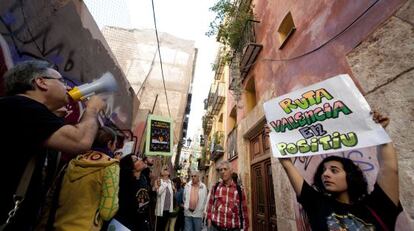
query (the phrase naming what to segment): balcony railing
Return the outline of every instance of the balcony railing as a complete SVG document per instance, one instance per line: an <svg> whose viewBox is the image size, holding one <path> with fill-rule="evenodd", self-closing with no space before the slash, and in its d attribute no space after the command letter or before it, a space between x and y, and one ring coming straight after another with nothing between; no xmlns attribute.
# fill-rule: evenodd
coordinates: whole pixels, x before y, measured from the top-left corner
<svg viewBox="0 0 414 231"><path fill-rule="evenodd" d="M213 136L213 140L212 141L210 151L211 149L211 160L215 161L222 156L223 156L224 152L224 132L222 131L216 131Z"/></svg>
<svg viewBox="0 0 414 231"><path fill-rule="evenodd" d="M207 110L208 108L208 98L204 99L203 104L204 102L204 110Z"/></svg>
<svg viewBox="0 0 414 231"><path fill-rule="evenodd" d="M220 79L222 75L225 64L224 58L220 56L220 51L217 55L216 61L215 64L215 80L220 80Z"/></svg>
<svg viewBox="0 0 414 231"><path fill-rule="evenodd" d="M206 100L205 107L208 112L212 112L211 111L213 105L214 99L214 97L216 93L217 88L217 84L216 83L212 83L214 84L211 84L210 89L208 96Z"/></svg>
<svg viewBox="0 0 414 231"><path fill-rule="evenodd" d="M213 122L212 121L212 116L208 114L206 114L202 117L203 127L203 128L205 135L208 135L210 132L211 131Z"/></svg>
<svg viewBox="0 0 414 231"><path fill-rule="evenodd" d="M237 148L237 128L234 128L229 134L227 138L227 145L228 159L231 160L237 157L238 153Z"/></svg>
<svg viewBox="0 0 414 231"><path fill-rule="evenodd" d="M224 83L219 82L217 85L214 96L213 97L212 103L212 107L211 111L212 115L218 115L219 112L224 102L225 98L225 87Z"/></svg>
<svg viewBox="0 0 414 231"><path fill-rule="evenodd" d="M248 20L243 31L243 35L236 50L235 50L233 54L233 58L230 65L230 68L233 69L237 68L239 70L231 70L230 79L230 90L234 85L234 78L240 77L241 81L243 81L249 72L251 68L254 64L263 47L263 45L256 42L256 38L255 27L261 21L252 20Z"/></svg>
<svg viewBox="0 0 414 231"><path fill-rule="evenodd" d="M202 152L202 155L200 159L198 159L198 169L201 170L205 170L209 168L210 164L210 159L208 154L208 150L206 149L205 148Z"/></svg>

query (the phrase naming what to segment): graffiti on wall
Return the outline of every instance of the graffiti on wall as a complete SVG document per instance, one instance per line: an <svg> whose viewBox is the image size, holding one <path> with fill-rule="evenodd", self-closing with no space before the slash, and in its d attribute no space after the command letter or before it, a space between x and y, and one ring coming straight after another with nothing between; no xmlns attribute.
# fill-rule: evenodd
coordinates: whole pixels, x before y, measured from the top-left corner
<svg viewBox="0 0 414 231"><path fill-rule="evenodd" d="M84 82L89 82L96 78L108 68L115 70L114 74L120 74L121 73L101 43L93 39L89 30L85 29L73 3L69 2L61 6L54 6L52 1L9 0L0 5L0 33L7 45L8 53L14 63L32 59L39 59L48 61L54 64L56 68L71 87L79 85ZM122 94L122 97L116 97L113 95L106 96L108 107L106 112L107 120L112 120L117 124L124 128L128 128L131 121L130 114L131 109L122 104L130 102L127 95ZM70 109L74 112L71 116L75 120L76 115L80 116L84 105L80 104L75 105L69 105ZM2 47L3 54L5 49Z"/></svg>
<svg viewBox="0 0 414 231"><path fill-rule="evenodd" d="M64 42L51 43L52 39L53 22L49 21L47 24L41 25L38 23L39 28L33 29L29 26L34 24L28 22L27 14L24 7L25 1L15 1L0 17L0 32L10 43L10 49L13 60L17 62L35 58L38 59L46 60L55 64L58 70L62 72L70 72L75 66L75 61L73 60L74 50L66 47Z"/></svg>

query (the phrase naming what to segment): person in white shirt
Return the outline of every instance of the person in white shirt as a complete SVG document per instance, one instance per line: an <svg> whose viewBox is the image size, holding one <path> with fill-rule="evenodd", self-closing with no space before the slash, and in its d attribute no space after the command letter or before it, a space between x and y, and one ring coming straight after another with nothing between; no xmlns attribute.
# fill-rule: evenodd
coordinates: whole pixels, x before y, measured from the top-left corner
<svg viewBox="0 0 414 231"><path fill-rule="evenodd" d="M207 199L207 188L204 183L200 182L200 173L195 170L191 172L191 181L185 186L184 193L183 198L184 196L184 210L185 222L184 231L197 231L201 230L202 226L202 220Z"/></svg>
<svg viewBox="0 0 414 231"><path fill-rule="evenodd" d="M173 204L174 192L172 184L170 179L170 175L168 167L164 166L161 172L161 178L156 181L155 188L156 193L157 191L157 198L155 212L156 217L157 215L156 230L165 231L171 212L173 212Z"/></svg>

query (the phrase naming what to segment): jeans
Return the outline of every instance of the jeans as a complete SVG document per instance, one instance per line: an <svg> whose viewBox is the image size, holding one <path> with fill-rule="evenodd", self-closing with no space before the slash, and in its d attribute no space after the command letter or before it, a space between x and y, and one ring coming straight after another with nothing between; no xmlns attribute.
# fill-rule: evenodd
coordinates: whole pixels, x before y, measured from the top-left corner
<svg viewBox="0 0 414 231"><path fill-rule="evenodd" d="M200 231L202 227L202 218L197 217L193 217L185 216L185 220L184 231Z"/></svg>

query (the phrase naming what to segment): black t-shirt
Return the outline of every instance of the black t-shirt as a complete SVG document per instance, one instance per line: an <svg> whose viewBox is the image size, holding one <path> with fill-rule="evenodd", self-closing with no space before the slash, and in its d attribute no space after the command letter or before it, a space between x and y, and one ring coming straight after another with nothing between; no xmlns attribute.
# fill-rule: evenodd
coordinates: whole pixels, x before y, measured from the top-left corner
<svg viewBox="0 0 414 231"><path fill-rule="evenodd" d="M145 216L148 214L149 214L149 210L150 196L149 194L150 188L146 178L144 175L141 175L139 179L137 181L137 185L138 187L135 195L138 206L137 212L142 215Z"/></svg>
<svg viewBox="0 0 414 231"><path fill-rule="evenodd" d="M128 181L128 179L120 179L120 183L119 200L119 208L117 214L115 215L115 219L119 220L122 224L132 230L148 230L149 218L150 213L149 208L150 196L149 194L150 190L150 186L147 181L146 177L141 173L140 178Z"/></svg>
<svg viewBox="0 0 414 231"><path fill-rule="evenodd" d="M305 182L304 183L301 192L301 194L298 198L299 203L301 203L308 216L312 229L316 231L337 230L359 230L363 231L380 230L384 230L384 224L388 230L394 230L396 219L398 215L402 210L401 206L395 206L394 204L384 192L377 184L374 185L374 189L364 200L357 204L352 205L341 203L336 200L317 191Z"/></svg>
<svg viewBox="0 0 414 231"><path fill-rule="evenodd" d="M0 193L0 223L3 223L7 217L7 214L14 205L13 196L28 162L34 155L38 155L35 169L28 189L26 193L26 198L18 214L24 214L25 224L35 220L44 191L42 187L42 170L45 160L45 148L41 146L53 133L64 125L64 121L48 110L46 106L36 101L24 96L12 96L8 97L0 98L0 118L2 138L0 140L0 149L2 164L0 170L0 174L3 178Z"/></svg>

